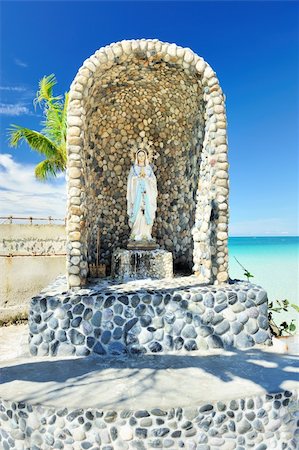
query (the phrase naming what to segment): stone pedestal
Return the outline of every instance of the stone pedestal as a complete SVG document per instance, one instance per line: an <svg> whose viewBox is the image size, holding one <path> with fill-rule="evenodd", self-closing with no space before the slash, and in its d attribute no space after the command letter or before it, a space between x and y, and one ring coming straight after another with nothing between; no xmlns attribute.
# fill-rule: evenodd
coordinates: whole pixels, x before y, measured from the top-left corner
<svg viewBox="0 0 299 450"><path fill-rule="evenodd" d="M155 240L150 241L146 240L142 241L137 241L129 240L127 247L128 250L154 250L159 248L159 246L156 242Z"/></svg>
<svg viewBox="0 0 299 450"><path fill-rule="evenodd" d="M111 276L115 278L123 280L138 279L144 279L149 278L156 279L169 278L173 277L173 262L172 253L162 249L146 250L117 249L113 252L112 257Z"/></svg>
<svg viewBox="0 0 299 450"><path fill-rule="evenodd" d="M257 344L272 345L268 319L267 293L259 286L243 281L238 281L218 287L199 284L196 276L167 278L159 280L134 280L123 283L110 279L98 279L78 291L67 291L65 278L60 276L57 280L31 300L29 320L30 335L29 340L30 354L40 356L86 356L90 354L107 355L139 355L156 353L165 354L173 351L177 354L199 350L236 348L241 349L253 347Z"/></svg>

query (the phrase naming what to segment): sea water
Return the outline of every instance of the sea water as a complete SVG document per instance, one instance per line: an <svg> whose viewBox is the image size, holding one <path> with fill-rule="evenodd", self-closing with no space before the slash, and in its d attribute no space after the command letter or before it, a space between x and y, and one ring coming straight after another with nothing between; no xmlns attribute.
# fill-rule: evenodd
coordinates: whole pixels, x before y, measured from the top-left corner
<svg viewBox="0 0 299 450"><path fill-rule="evenodd" d="M237 262L235 258L255 277L249 279L254 283L260 285L267 291L268 295L269 301L282 300L287 299L291 303L299 304L299 236L277 236L273 237L230 237L228 245L229 251L229 272L230 278L245 279L244 271ZM292 318L297 318L297 333L299 332L298 319L298 314L291 307L289 312L276 316L288 321Z"/></svg>

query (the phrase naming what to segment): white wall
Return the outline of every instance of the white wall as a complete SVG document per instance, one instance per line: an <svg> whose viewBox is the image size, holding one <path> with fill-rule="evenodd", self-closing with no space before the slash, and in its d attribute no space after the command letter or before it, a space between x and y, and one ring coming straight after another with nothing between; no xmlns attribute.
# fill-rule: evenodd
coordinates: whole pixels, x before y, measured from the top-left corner
<svg viewBox="0 0 299 450"><path fill-rule="evenodd" d="M0 320L6 320L12 318L18 314L27 312L30 299L44 288L60 274L66 274L66 251L65 247L66 243L65 225L45 225L35 224L31 225L19 224L0 224Z"/></svg>

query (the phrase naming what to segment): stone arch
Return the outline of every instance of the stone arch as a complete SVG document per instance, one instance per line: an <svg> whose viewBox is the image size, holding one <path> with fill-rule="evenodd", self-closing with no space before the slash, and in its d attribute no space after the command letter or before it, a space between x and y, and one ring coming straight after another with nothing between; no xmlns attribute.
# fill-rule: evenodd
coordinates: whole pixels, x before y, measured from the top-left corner
<svg viewBox="0 0 299 450"><path fill-rule="evenodd" d="M101 48L83 63L70 87L67 121L67 152L68 158L66 178L67 182L67 275L69 288L83 286L86 281L89 259L94 259L95 226L102 226L109 242L108 224L104 216L121 216L119 208L124 197L118 202L105 188L105 184L122 183L117 171L129 166L128 153L134 141L148 145L148 135L153 142L156 169L165 172L166 165L161 163L168 149L175 164L182 163L178 172L180 181L184 186L185 192L190 194L190 216L183 232L174 237L180 241L177 249L167 248L188 261L192 252L192 269L202 283L222 283L228 280L228 173L225 98L215 73L206 61L189 49L152 39L119 41ZM178 146L183 143L185 152L174 150L173 134L163 134L156 122L154 131L146 124L148 131L132 134L131 141L119 140L126 150L119 170L113 159L113 152L109 154L112 158L110 166L97 160L97 151L101 152L110 145L115 148L116 133L111 140L111 111L117 100L115 92L124 97L132 98L132 86L139 89L135 105L143 107L144 93L151 95L153 83L161 73L166 87L158 90L161 83L161 77L157 86L161 107L167 108L167 99L171 97L169 83L174 82L173 96L178 96L188 110L185 119L178 112L174 119L175 126L181 119L186 131ZM161 212L165 214L169 201L166 190L162 191ZM132 81L126 70L138 67L139 72ZM150 70L143 69L150 66L151 71L157 63L162 68L151 77ZM167 230L165 223L160 226L158 215L156 233ZM169 170L168 188L172 193L174 184ZM100 211L99 204L103 206L103 197L107 204L107 212ZM124 185L118 187L114 184L113 190L124 192ZM178 214L185 218L186 214L183 205ZM109 248L104 248L103 259L109 254ZM173 105L170 100L166 117ZM164 234L160 240L167 246ZM180 88L186 84L185 94ZM113 229L113 238L119 222ZM113 171L112 178L105 175ZM185 160L189 150L189 161ZM169 139L173 145L170 151ZM122 227L126 226L122 217ZM96 138L97 130L101 136ZM166 147L165 153L159 151ZM119 122L121 116L116 115ZM113 210L111 205L117 205Z"/></svg>

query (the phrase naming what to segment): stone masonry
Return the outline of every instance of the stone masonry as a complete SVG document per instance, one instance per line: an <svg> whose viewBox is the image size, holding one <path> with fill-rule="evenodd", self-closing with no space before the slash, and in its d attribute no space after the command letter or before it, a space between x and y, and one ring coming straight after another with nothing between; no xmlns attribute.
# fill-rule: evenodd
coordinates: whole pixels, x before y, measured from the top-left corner
<svg viewBox="0 0 299 450"><path fill-rule="evenodd" d="M69 98L67 147L68 157L67 177L68 187L67 243L67 270L69 287L77 287L85 284L88 273L88 264L95 262L96 236L99 228L101 237L100 262L110 267L112 249L126 245L129 233L126 214L126 181L131 162L130 155L137 144L152 148L153 163L158 182L158 208L153 233L161 248L173 252L175 265L179 264L193 270L199 281L218 284L228 280L228 256L227 252L228 224L228 173L225 98L215 73L207 63L190 49L152 39L135 40L125 40L102 48L84 62L71 85Z"/></svg>
<svg viewBox="0 0 299 450"><path fill-rule="evenodd" d="M148 281L144 280L122 284L111 281L98 281L84 289L80 289L75 292L66 290L66 281L64 277L58 277L55 282L32 299L29 318L30 338L30 351L32 355L69 355L86 356L90 354L111 355L157 353L166 354L173 351L180 353L199 349L232 348L248 348L258 344L271 344L267 313L267 294L261 287L242 281L224 285L221 289L211 286L198 286L196 276L167 279L167 287L164 279Z"/></svg>
<svg viewBox="0 0 299 450"><path fill-rule="evenodd" d="M89 449L94 450L160 449L221 450L245 449L266 450L271 447L283 450L296 450L298 443L298 429L296 423L296 412L298 408L298 392L283 391L276 394L268 394L234 400L202 404L197 407L179 407L166 410L160 408L133 410L107 410L92 408L57 408L40 405L33 405L23 402L0 401L0 446L5 450L15 449L20 450L50 450L54 449L75 450Z"/></svg>

